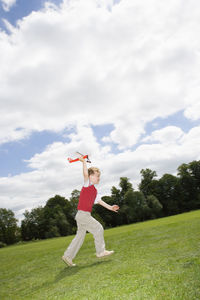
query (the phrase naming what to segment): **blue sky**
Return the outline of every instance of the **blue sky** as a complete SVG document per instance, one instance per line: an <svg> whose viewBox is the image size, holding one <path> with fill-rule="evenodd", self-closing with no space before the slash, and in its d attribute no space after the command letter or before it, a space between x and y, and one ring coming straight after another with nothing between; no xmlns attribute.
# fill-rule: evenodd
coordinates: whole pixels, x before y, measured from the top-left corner
<svg viewBox="0 0 200 300"><path fill-rule="evenodd" d="M20 220L24 210L43 205L48 198L58 194L69 197L72 190L81 186L80 164L68 164L67 156L75 157L77 150L91 155L92 163L102 168L102 194L109 194L112 185L117 185L121 176L128 176L136 189L140 180L140 169L145 168L154 169L160 177L166 172L174 174L180 164L200 159L200 146L199 142L200 126L200 93L199 54L200 4L190 1L182 3L177 0L164 3L153 0L118 1L105 0L50 1L58 6L45 6L45 0L18 0L6 11L2 4L10 0L1 0L0 5L0 65L0 82L1 86L0 95L1 126L0 139L0 207L12 208ZM5 18L13 27L5 23ZM20 19L19 26L15 26Z"/></svg>
<svg viewBox="0 0 200 300"><path fill-rule="evenodd" d="M0 17L1 15L0 23L0 27L4 30L6 30L6 28L2 19L6 19L7 20L14 26L16 26L16 21L28 15L33 11L37 11L44 7L44 3L47 1L43 0L17 0L17 2L11 7L9 11L5 11L2 6L1 4L0 9ZM61 0L51 0L48 2L56 3L54 4L58 5L63 1Z"/></svg>

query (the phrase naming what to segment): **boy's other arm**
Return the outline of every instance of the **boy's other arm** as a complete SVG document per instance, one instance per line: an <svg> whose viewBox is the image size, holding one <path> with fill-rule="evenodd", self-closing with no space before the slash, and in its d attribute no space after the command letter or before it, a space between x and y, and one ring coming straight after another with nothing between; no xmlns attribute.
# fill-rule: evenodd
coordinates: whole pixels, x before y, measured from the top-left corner
<svg viewBox="0 0 200 300"><path fill-rule="evenodd" d="M119 207L118 205L112 205L112 206L103 201L104 200L99 200L98 203L99 204L104 207L108 209L109 210L116 212L118 211Z"/></svg>
<svg viewBox="0 0 200 300"><path fill-rule="evenodd" d="M81 157L78 159L82 162L83 166L83 172L84 182L88 181L88 171L86 161Z"/></svg>

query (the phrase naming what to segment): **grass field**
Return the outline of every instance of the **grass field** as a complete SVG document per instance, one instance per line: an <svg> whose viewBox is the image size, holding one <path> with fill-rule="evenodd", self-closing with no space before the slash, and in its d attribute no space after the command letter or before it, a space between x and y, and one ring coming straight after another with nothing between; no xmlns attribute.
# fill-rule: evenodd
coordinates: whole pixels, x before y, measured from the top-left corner
<svg viewBox="0 0 200 300"><path fill-rule="evenodd" d="M93 237L87 233L85 241L75 260L77 266L72 268L67 267L61 260L64 251L74 236L58 238L18 245L0 249L0 299L74 299L112 299L116 300L121 299L138 299L187 300L200 299L200 211L191 212L166 218L105 230L105 238L107 249L116 250L114 255L100 260L96 258Z"/></svg>

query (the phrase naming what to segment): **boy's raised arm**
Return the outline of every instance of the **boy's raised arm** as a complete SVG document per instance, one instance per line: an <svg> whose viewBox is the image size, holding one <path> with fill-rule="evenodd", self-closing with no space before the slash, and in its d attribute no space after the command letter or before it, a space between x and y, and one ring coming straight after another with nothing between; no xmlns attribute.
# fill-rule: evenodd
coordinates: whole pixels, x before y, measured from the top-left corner
<svg viewBox="0 0 200 300"><path fill-rule="evenodd" d="M79 159L83 164L83 172L84 182L88 181L88 171L86 161L82 158L84 157L80 157Z"/></svg>

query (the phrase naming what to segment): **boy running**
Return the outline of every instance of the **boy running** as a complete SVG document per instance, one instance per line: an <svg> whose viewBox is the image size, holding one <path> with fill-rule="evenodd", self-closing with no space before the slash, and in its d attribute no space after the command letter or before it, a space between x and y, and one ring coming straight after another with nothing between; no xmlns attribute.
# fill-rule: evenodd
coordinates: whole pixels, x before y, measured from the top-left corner
<svg viewBox="0 0 200 300"><path fill-rule="evenodd" d="M84 185L81 190L80 195L79 202L77 207L78 211L75 217L77 224L77 231L76 235L69 246L64 253L62 260L69 266L75 266L72 260L73 260L78 252L82 245L87 231L93 234L95 243L96 253L97 258L105 257L114 253L114 251L105 250L104 232L103 227L98 221L91 216L92 208L94 204L99 204L112 211L117 212L120 206L116 205L110 205L103 201L97 192L95 185L99 183L100 179L100 171L98 168L92 167L88 169L85 161L82 156L78 159L83 163L83 169Z"/></svg>

